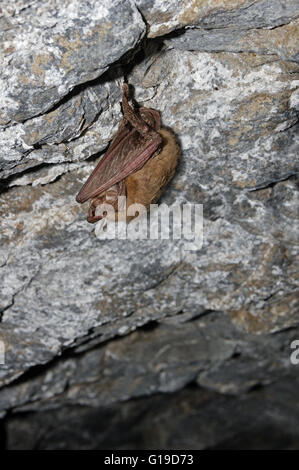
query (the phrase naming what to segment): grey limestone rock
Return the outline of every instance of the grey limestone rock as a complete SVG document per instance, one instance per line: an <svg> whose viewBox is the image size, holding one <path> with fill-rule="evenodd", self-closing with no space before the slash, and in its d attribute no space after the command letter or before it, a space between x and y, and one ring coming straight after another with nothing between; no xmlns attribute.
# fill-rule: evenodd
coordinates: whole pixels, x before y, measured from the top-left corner
<svg viewBox="0 0 299 470"><path fill-rule="evenodd" d="M38 1L1 2L2 67L0 73L1 109L0 156L0 339L5 347L5 363L0 365L0 410L7 448L256 448L298 448L298 366L290 360L293 342L299 339L298 274L298 2L232 0L227 2L160 1L66 2ZM99 239L97 229L86 222L87 204L77 205L75 196L114 135L121 113L121 86L124 80L131 84L132 95L139 104L160 110L163 125L175 131L182 152L176 174L159 201L173 208L187 204L203 204L203 244L172 236L168 239Z"/></svg>

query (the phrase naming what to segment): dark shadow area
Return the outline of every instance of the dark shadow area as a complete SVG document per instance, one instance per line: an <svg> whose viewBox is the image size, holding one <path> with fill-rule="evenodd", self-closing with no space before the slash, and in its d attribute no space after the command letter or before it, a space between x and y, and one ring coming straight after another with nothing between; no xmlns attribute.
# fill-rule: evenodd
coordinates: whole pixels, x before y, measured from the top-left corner
<svg viewBox="0 0 299 470"><path fill-rule="evenodd" d="M100 408L93 408L76 405L42 411L12 414L2 421L2 443L6 440L8 449L75 449L92 450L97 449L114 450L123 449L127 450L150 449L202 449L217 450L264 449L273 450L298 448L299 439L298 414L295 405L295 395L282 406L283 394L291 384L292 378L268 387L260 387L244 395L236 396L222 395L210 390L201 389L193 382L182 390L172 394L154 394L148 397L142 397Z"/></svg>
<svg viewBox="0 0 299 470"><path fill-rule="evenodd" d="M7 441L6 437L5 422L4 420L0 420L0 451L5 450L6 448Z"/></svg>

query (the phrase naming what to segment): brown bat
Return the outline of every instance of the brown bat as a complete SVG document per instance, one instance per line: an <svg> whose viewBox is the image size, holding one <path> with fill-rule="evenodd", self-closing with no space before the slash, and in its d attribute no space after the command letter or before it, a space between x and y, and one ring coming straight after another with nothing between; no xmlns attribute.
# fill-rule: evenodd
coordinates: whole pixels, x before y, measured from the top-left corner
<svg viewBox="0 0 299 470"><path fill-rule="evenodd" d="M159 112L153 109L142 107L135 110L129 104L127 99L128 85L123 85L122 103L123 117L120 123L116 134L107 151L89 177L76 197L77 202L82 203L91 198L87 221L93 224L107 215L102 209L97 211L97 207L103 204L111 204L116 212L116 219L130 220L136 216L127 216L127 208L132 204L138 203L144 205L148 211L151 204L157 202L163 190L174 174L180 152L174 136L171 132L161 127ZM126 196L126 207L118 208L118 196Z"/></svg>

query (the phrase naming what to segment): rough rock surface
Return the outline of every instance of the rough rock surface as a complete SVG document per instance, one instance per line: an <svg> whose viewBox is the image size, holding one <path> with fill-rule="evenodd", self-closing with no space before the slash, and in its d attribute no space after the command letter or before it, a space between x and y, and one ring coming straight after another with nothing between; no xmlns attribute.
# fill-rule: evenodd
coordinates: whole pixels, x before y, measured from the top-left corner
<svg viewBox="0 0 299 470"><path fill-rule="evenodd" d="M76 86L99 77L117 60L136 45L145 32L145 26L137 9L131 3L118 0L112 2L105 0L100 2L80 0L57 1L47 0L43 2L22 0L14 4L4 1L1 5L2 15L2 52L4 60L1 78L2 103L1 120L2 125L12 122L21 122L47 111L63 98L71 90Z"/></svg>
<svg viewBox="0 0 299 470"><path fill-rule="evenodd" d="M293 18L298 16L298 10L299 4L298 0L259 0L255 1L249 0L205 0L201 1L195 0L137 0L136 2L148 25L148 37L155 37L167 34L183 27L201 27L207 29L225 28L225 30L232 27L241 30L246 30L256 28L273 28L290 22Z"/></svg>
<svg viewBox="0 0 299 470"><path fill-rule="evenodd" d="M0 228L0 338L5 344L5 364L0 365L0 411L7 448L298 448L299 418L297 411L298 365L290 363L292 341L299 339L298 274L298 107L299 103L298 28L298 1L237 0L212 2L145 0L119 2L23 1L1 3L2 67L0 71L1 94L0 169L1 187ZM169 204L203 204L204 227L202 247L184 239L132 240L99 240L86 220L86 204L78 206L75 195L111 139L121 114L119 85L127 79L138 103L160 110L163 124L176 132L182 151L178 172L160 201Z"/></svg>

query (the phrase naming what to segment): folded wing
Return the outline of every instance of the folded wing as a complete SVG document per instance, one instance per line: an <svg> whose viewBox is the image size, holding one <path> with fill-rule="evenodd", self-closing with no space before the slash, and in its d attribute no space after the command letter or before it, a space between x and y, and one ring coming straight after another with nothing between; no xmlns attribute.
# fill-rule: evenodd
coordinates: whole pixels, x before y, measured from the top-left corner
<svg viewBox="0 0 299 470"><path fill-rule="evenodd" d="M125 119L123 119L116 134L107 151L81 189L76 198L77 202L81 203L100 194L113 185L125 178L131 173L141 168L144 164L155 152L162 143L162 139L160 135L157 131L160 126L160 122L156 124L154 128L150 127L147 133L142 135ZM155 111L150 109L142 108L142 119L147 122L153 121Z"/></svg>

